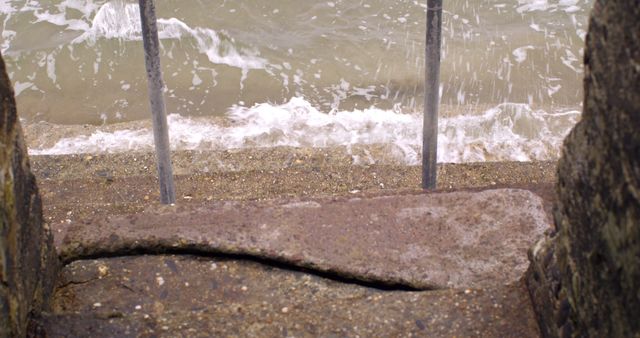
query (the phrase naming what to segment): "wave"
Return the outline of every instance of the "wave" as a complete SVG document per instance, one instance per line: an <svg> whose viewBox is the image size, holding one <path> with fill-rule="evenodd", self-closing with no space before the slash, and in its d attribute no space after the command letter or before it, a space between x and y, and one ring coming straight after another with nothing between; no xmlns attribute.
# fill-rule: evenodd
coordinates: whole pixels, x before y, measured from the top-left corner
<svg viewBox="0 0 640 338"><path fill-rule="evenodd" d="M65 12L54 14L47 11L38 11L34 13L38 21L45 21L60 26L65 26L69 30L82 31L80 35L74 38L70 43L95 45L96 41L103 39L116 39L124 41L142 41L140 12L138 4L119 1L112 1L95 8L89 7L89 11L86 7L65 3L60 6L74 8L78 7L88 11L84 16L88 17L95 9L95 14L89 26L83 19L68 19ZM159 39L169 39L180 40L184 39L193 41L199 52L207 56L210 62L217 64L223 64L245 70L256 69L264 69L268 63L266 59L262 58L256 50L239 47L234 39L212 29L198 27L192 28L184 22L175 18L164 19L160 17L157 21Z"/></svg>
<svg viewBox="0 0 640 338"><path fill-rule="evenodd" d="M217 150L287 146L296 147L328 147L385 144L393 146L394 156L399 162L409 165L416 165L420 163L422 140L422 116L418 114L408 114L395 111L372 108L364 110L321 112L303 98L295 97L286 103L279 105L264 103L251 107L233 106L223 121L208 118L192 118L174 114L169 115L170 141L172 150ZM558 158L563 139L580 117L580 112L574 110L550 113L540 110L532 110L528 104L505 103L484 111L480 114L450 116L439 118L438 162L517 161L553 160ZM63 137L49 143L54 145L30 147L30 155L47 155L89 153L108 153L138 151L153 151L152 131L147 127L134 127L126 124L99 127L87 134Z"/></svg>

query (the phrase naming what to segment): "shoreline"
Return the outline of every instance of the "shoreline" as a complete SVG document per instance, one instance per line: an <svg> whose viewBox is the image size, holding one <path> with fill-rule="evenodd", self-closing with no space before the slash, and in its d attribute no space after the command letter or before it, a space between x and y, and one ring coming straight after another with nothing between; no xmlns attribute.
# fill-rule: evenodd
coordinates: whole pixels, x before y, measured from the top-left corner
<svg viewBox="0 0 640 338"><path fill-rule="evenodd" d="M363 146L350 149L350 155L345 147L325 148L293 148L289 147L244 149L229 151L179 151L172 154L176 187L177 204L207 203L213 201L238 200L305 199L317 197L362 196L415 193L420 193L421 167L403 165L384 155L385 146ZM156 177L154 153L91 154L30 156L32 170L36 176L43 199L45 219L54 224L101 215L135 213L159 205L159 195ZM513 188L530 190L544 198L546 211L550 214L555 197L556 161L540 162L491 162L438 164L438 178L437 191L476 190L499 188ZM381 159L372 164L354 165L354 157L364 153L373 154Z"/></svg>
<svg viewBox="0 0 640 338"><path fill-rule="evenodd" d="M420 165L407 165L397 158L393 146L377 144L320 148L291 147L287 146L263 148L246 148L226 150L185 150L173 151L171 155L174 175L207 174L230 172L246 172L260 170L272 170L293 169L318 171L324 169L356 167L364 168L377 167L390 167L410 173L420 169ZM46 179L70 179L91 176L104 176L101 172L108 171L112 177L145 176L155 176L155 154L151 152L116 153L53 155L29 155L36 176ZM438 163L438 188L455 188L502 184L554 182L556 160L546 161L497 161L450 163Z"/></svg>

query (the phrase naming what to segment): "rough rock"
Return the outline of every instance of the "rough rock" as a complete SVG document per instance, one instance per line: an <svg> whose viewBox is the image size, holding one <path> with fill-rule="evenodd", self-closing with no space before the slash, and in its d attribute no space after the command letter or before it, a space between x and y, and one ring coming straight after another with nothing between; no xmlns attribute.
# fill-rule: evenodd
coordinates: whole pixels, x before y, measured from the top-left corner
<svg viewBox="0 0 640 338"><path fill-rule="evenodd" d="M34 176L31 172L21 128L17 114L13 89L5 68L4 60L0 57L0 145L0 182L2 189L0 189L0 337L21 337L27 334L30 317L38 314L47 307L52 290L57 266L57 258L54 251L52 237L48 227L43 223L41 202Z"/></svg>
<svg viewBox="0 0 640 338"><path fill-rule="evenodd" d="M66 233L56 237L58 251L65 262L87 257L132 253L192 252L249 255L355 279L393 285L403 285L419 289L434 289L454 287L486 287L517 282L528 266L526 251L550 226L541 198L529 191L510 189L497 189L477 192L460 192L383 196L364 198L320 198L305 200L223 202L209 203L198 207L178 206L152 209L142 213L102 218L71 224Z"/></svg>
<svg viewBox="0 0 640 338"><path fill-rule="evenodd" d="M531 253L533 264L528 276L530 290L543 335L550 337L635 337L640 336L640 292L640 164L640 19L640 1L596 0L591 18L585 55L585 100L583 118L566 139L562 158L558 165L558 203L555 218L557 234L537 244Z"/></svg>
<svg viewBox="0 0 640 338"><path fill-rule="evenodd" d="M252 261L215 257L161 255L126 257L76 261L65 267L61 275L51 314L43 320L49 337L157 337L358 337L539 337L539 332L524 283L485 289L468 289L427 291L385 290L329 279L305 272L289 270Z"/></svg>

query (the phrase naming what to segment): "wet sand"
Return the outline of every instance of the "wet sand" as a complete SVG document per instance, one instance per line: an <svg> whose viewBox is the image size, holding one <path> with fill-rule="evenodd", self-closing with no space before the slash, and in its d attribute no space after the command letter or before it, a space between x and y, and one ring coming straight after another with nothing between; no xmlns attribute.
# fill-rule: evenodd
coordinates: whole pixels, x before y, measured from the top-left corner
<svg viewBox="0 0 640 338"><path fill-rule="evenodd" d="M377 195L420 191L421 171L420 166L407 166L394 161L392 156L383 156L388 149L381 145L348 150L344 148L312 149L283 147L214 152L192 151L175 152L172 156L176 185L177 203L194 203L216 200L253 200L371 194ZM155 156L151 153L120 153L95 155L84 154L55 156L31 156L31 163L45 201L45 217L53 223L101 214L137 212L158 203L159 196L155 172ZM439 164L437 190L446 190L509 187L532 190L543 197L549 210L554 196L555 162L483 162L485 163ZM360 162L368 154L381 159L373 163L354 165L354 160Z"/></svg>

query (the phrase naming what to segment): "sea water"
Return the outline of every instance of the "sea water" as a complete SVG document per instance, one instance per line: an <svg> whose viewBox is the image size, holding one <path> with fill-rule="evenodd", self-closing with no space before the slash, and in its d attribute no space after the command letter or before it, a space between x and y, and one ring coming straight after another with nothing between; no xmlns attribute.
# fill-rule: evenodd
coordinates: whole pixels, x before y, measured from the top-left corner
<svg viewBox="0 0 640 338"><path fill-rule="evenodd" d="M419 164L421 142L424 81L424 45L426 0L345 0L323 1L299 0L165 0L156 2L172 149L222 150L235 148L287 146L326 147L365 144L390 144L401 151L404 164ZM444 0L441 87L438 158L442 162L555 160L559 155L562 139L579 119L582 100L582 54L592 0ZM30 154L52 154L147 151L153 148L138 6L135 0L0 0L0 46L16 91L19 113L29 133Z"/></svg>

